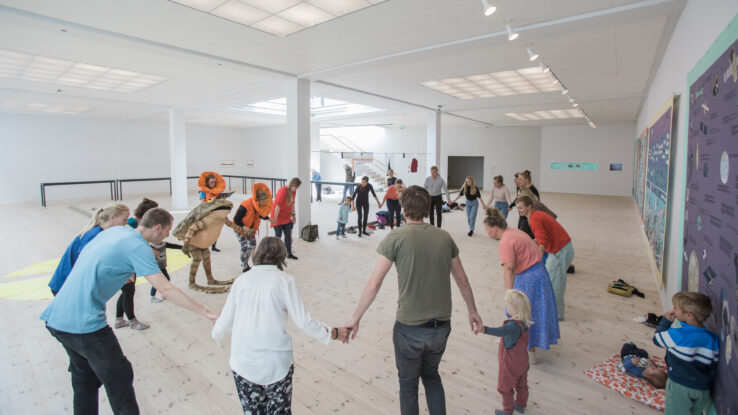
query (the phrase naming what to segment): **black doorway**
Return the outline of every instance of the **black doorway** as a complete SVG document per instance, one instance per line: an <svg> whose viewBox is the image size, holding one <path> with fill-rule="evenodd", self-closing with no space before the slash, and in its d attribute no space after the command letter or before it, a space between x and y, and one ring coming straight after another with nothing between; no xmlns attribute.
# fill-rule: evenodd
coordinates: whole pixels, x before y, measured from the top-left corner
<svg viewBox="0 0 738 415"><path fill-rule="evenodd" d="M460 188L467 176L472 176L475 180L477 185L480 189L484 189L484 157L450 156L448 158L448 188Z"/></svg>

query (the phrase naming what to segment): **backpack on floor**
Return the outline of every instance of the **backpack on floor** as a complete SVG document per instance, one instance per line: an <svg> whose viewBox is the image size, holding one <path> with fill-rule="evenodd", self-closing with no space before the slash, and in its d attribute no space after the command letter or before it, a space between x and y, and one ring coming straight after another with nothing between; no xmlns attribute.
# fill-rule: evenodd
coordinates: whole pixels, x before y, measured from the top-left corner
<svg viewBox="0 0 738 415"><path fill-rule="evenodd" d="M312 225L309 223L303 227L300 232L300 238L308 242L312 242L316 240L319 236L318 225Z"/></svg>

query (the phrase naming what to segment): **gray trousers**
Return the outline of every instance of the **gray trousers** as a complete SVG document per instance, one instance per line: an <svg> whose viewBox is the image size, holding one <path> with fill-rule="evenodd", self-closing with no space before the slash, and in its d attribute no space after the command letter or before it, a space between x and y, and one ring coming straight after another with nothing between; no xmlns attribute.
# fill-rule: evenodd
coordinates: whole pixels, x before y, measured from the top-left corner
<svg viewBox="0 0 738 415"><path fill-rule="evenodd" d="M443 326L435 327L423 327L406 325L396 321L393 331L393 340L400 387L400 407L402 415L415 415L419 414L418 395L418 383L421 378L425 389L427 405L430 415L446 415L445 394L438 370L451 329L450 322Z"/></svg>

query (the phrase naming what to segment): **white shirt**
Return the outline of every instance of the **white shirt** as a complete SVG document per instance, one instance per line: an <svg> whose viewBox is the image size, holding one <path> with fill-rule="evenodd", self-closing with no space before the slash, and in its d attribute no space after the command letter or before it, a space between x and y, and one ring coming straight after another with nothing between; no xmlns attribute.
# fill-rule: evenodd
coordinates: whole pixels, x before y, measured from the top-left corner
<svg viewBox="0 0 738 415"><path fill-rule="evenodd" d="M312 317L306 309L293 277L272 265L258 265L236 279L229 294L220 316L213 327L212 336L218 342L228 333L232 331L231 352L229 363L232 370L252 383L267 385L283 379L287 374L293 362L291 338L285 330L288 314L296 326L312 337L326 344L330 341L331 328Z"/></svg>

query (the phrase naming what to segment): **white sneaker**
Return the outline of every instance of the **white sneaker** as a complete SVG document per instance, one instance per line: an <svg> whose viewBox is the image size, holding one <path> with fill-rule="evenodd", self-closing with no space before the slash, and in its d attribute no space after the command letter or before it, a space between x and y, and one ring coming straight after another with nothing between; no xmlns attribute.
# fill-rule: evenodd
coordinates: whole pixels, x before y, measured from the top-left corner
<svg viewBox="0 0 738 415"><path fill-rule="evenodd" d="M163 299L158 298L154 296L151 296L150 298L150 302L153 303L159 303L163 301Z"/></svg>
<svg viewBox="0 0 738 415"><path fill-rule="evenodd" d="M343 238L347 238L347 236L344 232L342 235Z"/></svg>
<svg viewBox="0 0 738 415"><path fill-rule="evenodd" d="M337 233L336 235L336 239L338 240L339 239L339 235Z"/></svg>

